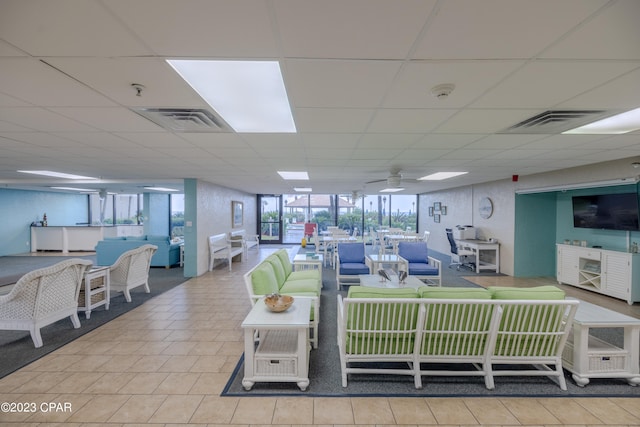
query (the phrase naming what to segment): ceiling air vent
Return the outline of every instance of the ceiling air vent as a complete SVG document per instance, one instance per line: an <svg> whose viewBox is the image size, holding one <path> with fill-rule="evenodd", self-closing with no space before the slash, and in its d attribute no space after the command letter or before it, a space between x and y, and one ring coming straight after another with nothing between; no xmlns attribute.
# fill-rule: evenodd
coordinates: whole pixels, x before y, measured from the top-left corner
<svg viewBox="0 0 640 427"><path fill-rule="evenodd" d="M133 111L152 121L158 125L168 130L175 132L191 132L195 133L199 132L203 133L210 132L231 132L232 130L226 122L208 110L204 109L174 108L135 108Z"/></svg>
<svg viewBox="0 0 640 427"><path fill-rule="evenodd" d="M600 110L550 110L525 120L498 133L507 134L557 134L583 125L598 120L606 115L608 111Z"/></svg>

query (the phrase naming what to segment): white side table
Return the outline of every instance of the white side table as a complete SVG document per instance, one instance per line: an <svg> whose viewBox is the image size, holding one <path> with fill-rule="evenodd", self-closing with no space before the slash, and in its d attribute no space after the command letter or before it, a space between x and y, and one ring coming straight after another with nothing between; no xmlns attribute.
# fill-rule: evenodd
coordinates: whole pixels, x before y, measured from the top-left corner
<svg viewBox="0 0 640 427"><path fill-rule="evenodd" d="M89 319L92 310L100 306L104 305L106 310L109 310L110 296L110 266L92 268L85 272L83 282L79 296L78 305L78 310L85 312L86 319Z"/></svg>
<svg viewBox="0 0 640 427"><path fill-rule="evenodd" d="M246 390L250 390L256 382L295 382L303 392L309 385L308 371L309 355L309 335L311 298L301 297L295 297L294 303L286 312L274 313L267 308L262 297L257 301L243 322L245 351L244 356L245 371L242 385ZM256 335L258 339L258 346L254 345Z"/></svg>
<svg viewBox="0 0 640 427"><path fill-rule="evenodd" d="M312 256L308 256L304 254L296 254L293 260L293 265L294 271L298 271L308 269L315 269L319 270L321 283L322 283L323 261L323 254L315 254Z"/></svg>
<svg viewBox="0 0 640 427"><path fill-rule="evenodd" d="M366 263L371 265L371 271L375 274L377 274L378 270L383 267L384 264L388 264L395 265L395 271L397 272L400 265L404 265L405 264L401 257L397 255L393 254L371 254L366 256Z"/></svg>
<svg viewBox="0 0 640 427"><path fill-rule="evenodd" d="M635 386L640 384L639 354L640 350L640 320L581 300L573 322L573 330L563 352L563 367L573 373L572 377L579 386L584 386L590 382L590 378L625 378L629 384ZM621 348L590 335L590 330L596 328L623 328L624 342Z"/></svg>

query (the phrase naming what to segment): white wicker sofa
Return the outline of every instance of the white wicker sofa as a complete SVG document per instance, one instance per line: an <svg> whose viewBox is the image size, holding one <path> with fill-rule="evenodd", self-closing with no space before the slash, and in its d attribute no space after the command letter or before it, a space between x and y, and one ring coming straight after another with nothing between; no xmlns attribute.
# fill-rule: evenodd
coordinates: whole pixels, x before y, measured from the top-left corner
<svg viewBox="0 0 640 427"><path fill-rule="evenodd" d="M351 286L346 299L338 294L338 341L343 388L347 386L348 374L392 374L413 376L416 389L422 388L422 378L432 376L483 376L487 389L494 389L494 376L547 376L555 379L562 390L567 390L562 365L562 354L579 301L564 299L564 291L552 286L522 289L512 288L457 288L423 287L417 290L409 288L388 289ZM532 369L496 369L496 365L530 365ZM473 369L457 369L466 364ZM383 362L400 362L391 364Z"/></svg>

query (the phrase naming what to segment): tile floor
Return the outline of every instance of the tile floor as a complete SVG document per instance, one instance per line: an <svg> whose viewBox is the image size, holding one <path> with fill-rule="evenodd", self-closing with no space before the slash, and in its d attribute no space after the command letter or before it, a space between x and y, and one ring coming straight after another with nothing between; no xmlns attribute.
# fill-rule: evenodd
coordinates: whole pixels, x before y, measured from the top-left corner
<svg viewBox="0 0 640 427"><path fill-rule="evenodd" d="M222 266L171 290L22 369L0 380L0 402L37 404L35 412L0 413L0 426L42 426L46 425L85 426L178 426L182 425L235 426L279 425L284 426L317 425L327 426L424 425L471 426L475 425L518 426L596 425L621 426L640 426L640 400L636 398L472 398L468 399L436 398L323 398L219 397L220 393L243 350L240 324L250 308L241 275L274 249L250 250L248 259L241 263L234 263L232 273ZM532 284L553 283L550 279L525 279L483 277L476 280L479 284L524 286ZM586 298L640 317L640 307L587 293Z"/></svg>

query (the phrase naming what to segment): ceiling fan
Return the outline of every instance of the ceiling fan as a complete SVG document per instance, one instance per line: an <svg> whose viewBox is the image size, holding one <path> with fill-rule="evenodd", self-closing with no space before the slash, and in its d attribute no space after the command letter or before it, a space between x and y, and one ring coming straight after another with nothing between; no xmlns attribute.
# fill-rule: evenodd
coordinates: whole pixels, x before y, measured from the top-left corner
<svg viewBox="0 0 640 427"><path fill-rule="evenodd" d="M403 178L401 172L401 168L394 168L390 170L390 175L383 179L379 179L366 182L366 184L371 184L375 183L386 182L387 186L391 188L396 187L400 187L402 183L414 183L418 181L415 179Z"/></svg>

